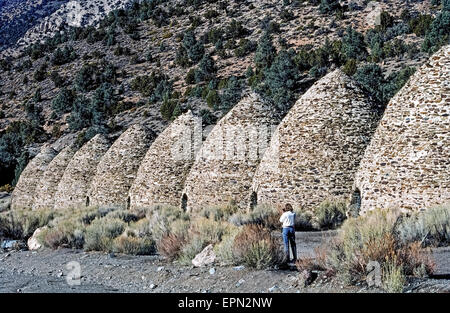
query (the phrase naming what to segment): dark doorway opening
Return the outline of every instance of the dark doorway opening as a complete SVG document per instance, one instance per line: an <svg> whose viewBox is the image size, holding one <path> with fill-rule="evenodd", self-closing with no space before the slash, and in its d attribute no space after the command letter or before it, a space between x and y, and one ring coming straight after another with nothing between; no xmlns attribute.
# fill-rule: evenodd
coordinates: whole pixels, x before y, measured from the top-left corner
<svg viewBox="0 0 450 313"><path fill-rule="evenodd" d="M250 197L250 210L253 210L257 205L257 194L256 192L252 192L251 196Z"/></svg>
<svg viewBox="0 0 450 313"><path fill-rule="evenodd" d="M85 205L87 208L90 204L90 198L88 197L86 197L86 201Z"/></svg>
<svg viewBox="0 0 450 313"><path fill-rule="evenodd" d="M128 197L127 200L126 209L129 210L130 209L131 201L130 197Z"/></svg>
<svg viewBox="0 0 450 313"><path fill-rule="evenodd" d="M183 194L181 201L181 207L183 211L186 211L187 210L187 206L188 198L186 194Z"/></svg>
<svg viewBox="0 0 450 313"><path fill-rule="evenodd" d="M359 189L355 189L353 192L350 204L349 213L353 216L358 216L360 211L361 205L361 193Z"/></svg>

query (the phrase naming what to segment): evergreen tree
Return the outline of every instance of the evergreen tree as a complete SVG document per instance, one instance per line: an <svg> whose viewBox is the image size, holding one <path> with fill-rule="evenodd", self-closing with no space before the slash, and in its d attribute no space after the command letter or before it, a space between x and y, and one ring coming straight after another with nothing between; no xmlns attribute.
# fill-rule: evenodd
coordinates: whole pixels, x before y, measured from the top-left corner
<svg viewBox="0 0 450 313"><path fill-rule="evenodd" d="M261 70L270 67L276 55L276 50L272 42L272 38L269 32L265 32L261 37L258 42L257 48L256 50L254 59L256 67Z"/></svg>

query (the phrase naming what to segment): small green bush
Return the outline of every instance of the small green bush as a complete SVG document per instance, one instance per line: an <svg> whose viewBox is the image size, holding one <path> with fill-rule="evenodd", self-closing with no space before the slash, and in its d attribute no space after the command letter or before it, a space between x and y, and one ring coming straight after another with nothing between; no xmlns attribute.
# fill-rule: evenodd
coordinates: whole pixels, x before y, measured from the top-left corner
<svg viewBox="0 0 450 313"><path fill-rule="evenodd" d="M320 229L334 229L341 225L346 218L346 204L343 202L331 200L326 200L320 204L314 211L314 218L318 225Z"/></svg>
<svg viewBox="0 0 450 313"><path fill-rule="evenodd" d="M403 271L403 267L397 264L395 260L385 263L383 270L383 279L382 277L383 288L388 292L394 293L398 293L402 292L404 287L406 283L406 278Z"/></svg>
<svg viewBox="0 0 450 313"><path fill-rule="evenodd" d="M96 218L86 229L84 249L88 251L92 250L103 251L109 252L114 251L114 242L113 240L124 232L126 224L121 220L117 218Z"/></svg>

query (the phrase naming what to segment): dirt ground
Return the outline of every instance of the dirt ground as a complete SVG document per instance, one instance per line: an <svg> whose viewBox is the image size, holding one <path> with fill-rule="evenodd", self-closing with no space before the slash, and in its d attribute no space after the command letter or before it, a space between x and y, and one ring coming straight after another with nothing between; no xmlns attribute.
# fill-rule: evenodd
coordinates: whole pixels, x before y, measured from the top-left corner
<svg viewBox="0 0 450 313"><path fill-rule="evenodd" d="M216 265L200 268L196 268L167 262L159 256L134 256L118 255L67 249L51 250L46 249L39 251L16 251L0 252L0 292L67 292L71 293L94 292L180 292L217 293L228 292L232 293L247 292L255 293L264 292L285 292L289 293L308 292L382 292L378 289L369 288L364 284L349 287L344 286L335 280L325 279L321 273L313 284L305 288L298 279L299 273L293 268L286 270L254 270L243 267L222 266ZM450 247L434 249L433 254L436 264L437 279L411 279L405 289L406 292L450 292ZM334 232L298 232L296 236L299 256L313 256L315 247L333 236ZM74 272L74 268L67 267L74 261L80 265L80 275ZM69 278L81 276L79 283Z"/></svg>

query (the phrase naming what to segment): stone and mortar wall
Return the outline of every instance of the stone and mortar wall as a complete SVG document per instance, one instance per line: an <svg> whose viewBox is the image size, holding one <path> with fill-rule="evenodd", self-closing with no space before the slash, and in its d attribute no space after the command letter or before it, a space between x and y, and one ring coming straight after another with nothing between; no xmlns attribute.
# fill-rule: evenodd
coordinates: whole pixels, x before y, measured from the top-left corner
<svg viewBox="0 0 450 313"><path fill-rule="evenodd" d="M48 165L45 171L40 179L35 192L35 198L33 206L33 209L46 208L52 208L53 210L55 199L55 195L58 189L58 185L63 176L64 172L66 168L76 151L74 146L68 146L61 151Z"/></svg>
<svg viewBox="0 0 450 313"><path fill-rule="evenodd" d="M128 129L115 141L111 147L101 159L97 167L96 172L91 184L89 192L89 204L99 206L113 206L125 208L129 207L129 198L128 196L129 190L136 177L137 172L142 160L155 137L155 133L146 127L136 124Z"/></svg>
<svg viewBox="0 0 450 313"><path fill-rule="evenodd" d="M326 199L347 199L352 190L354 175L379 119L379 108L363 92L356 83L341 71L337 69L324 77L317 82L300 98L282 121L276 131L255 175L252 187L253 197L260 204L279 206L289 202L296 208L308 210L312 209Z"/></svg>
<svg viewBox="0 0 450 313"><path fill-rule="evenodd" d="M223 117L213 129L202 146L187 178L183 194L182 206L186 205L186 209L192 212L197 212L203 208L211 206L223 206L233 202L242 208L246 207L254 173L270 140L271 134L278 121L273 112L266 103L262 101L258 95L252 93L245 97L229 112Z"/></svg>
<svg viewBox="0 0 450 313"><path fill-rule="evenodd" d="M180 205L182 191L186 177L195 159L195 156L201 145L202 141L201 133L202 129L201 120L193 115L191 111L180 116L167 127L155 140L146 154L138 170L136 179L133 184L130 190L130 209L150 207L154 205L161 204L176 206Z"/></svg>
<svg viewBox="0 0 450 313"><path fill-rule="evenodd" d="M55 209L74 208L82 207L86 206L87 196L91 182L96 172L97 165L102 157L110 147L110 141L100 134L98 134L86 143L76 152L66 168L58 185L54 203Z"/></svg>
<svg viewBox="0 0 450 313"><path fill-rule="evenodd" d="M435 205L450 203L450 45L447 45L431 57L411 78L407 83L391 100L368 148L362 161L355 180L354 189L361 192L361 213L377 208L399 208L409 210L425 209Z"/></svg>
<svg viewBox="0 0 450 313"><path fill-rule="evenodd" d="M32 159L21 174L12 195L11 209L32 208L34 201L36 189L47 167L57 153L53 148L46 146L41 149L41 152Z"/></svg>

